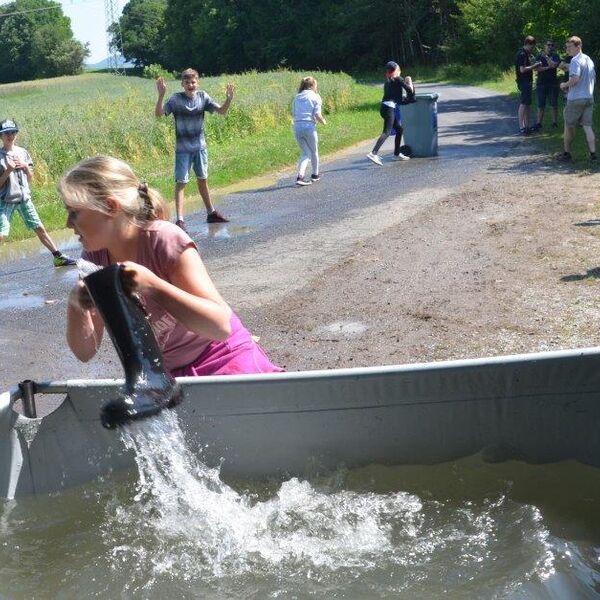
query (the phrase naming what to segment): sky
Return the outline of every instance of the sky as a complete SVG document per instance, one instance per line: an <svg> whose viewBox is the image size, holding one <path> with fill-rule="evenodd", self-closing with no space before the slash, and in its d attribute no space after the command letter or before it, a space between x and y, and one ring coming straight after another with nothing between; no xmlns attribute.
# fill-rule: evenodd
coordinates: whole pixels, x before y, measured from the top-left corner
<svg viewBox="0 0 600 600"><path fill-rule="evenodd" d="M90 55L85 62L92 64L99 62L108 56L104 1L105 0L59 0L63 8L63 13L71 19L71 25L75 38L84 43L89 42ZM116 14L120 14L121 10L124 5L124 0L117 0L118 9Z"/></svg>

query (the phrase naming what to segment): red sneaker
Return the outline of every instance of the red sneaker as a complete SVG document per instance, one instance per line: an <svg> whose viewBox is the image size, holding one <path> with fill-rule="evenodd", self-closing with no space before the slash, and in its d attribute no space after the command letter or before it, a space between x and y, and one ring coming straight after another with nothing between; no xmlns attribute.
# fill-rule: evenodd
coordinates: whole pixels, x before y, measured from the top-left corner
<svg viewBox="0 0 600 600"><path fill-rule="evenodd" d="M207 220L206 218L207 223L225 223L230 221L215 209L213 212L207 215Z"/></svg>

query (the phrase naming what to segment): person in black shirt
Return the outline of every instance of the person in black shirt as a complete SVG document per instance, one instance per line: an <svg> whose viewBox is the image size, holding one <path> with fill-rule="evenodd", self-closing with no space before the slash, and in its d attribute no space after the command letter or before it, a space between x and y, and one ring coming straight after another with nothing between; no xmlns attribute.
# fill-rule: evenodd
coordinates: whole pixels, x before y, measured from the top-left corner
<svg viewBox="0 0 600 600"><path fill-rule="evenodd" d="M540 65L537 70L537 82L536 89L538 104L538 123L534 126L534 130L538 130L542 128L545 110L546 101L548 101L552 109L553 119L552 126L556 129L558 118L558 109L559 81L557 75L557 69L561 61L560 57L555 51L555 44L549 39L544 46L544 51L537 56L536 60Z"/></svg>
<svg viewBox="0 0 600 600"><path fill-rule="evenodd" d="M404 78L400 77L400 66L391 60L386 66L386 81L384 85L384 92L380 108L380 114L384 121L382 134L378 138L372 151L367 154L368 159L380 166L384 164L377 153L385 141L392 133L395 129L394 160L406 160L410 158L400 152L403 128L397 113L397 107L415 101L414 85L409 77Z"/></svg>
<svg viewBox="0 0 600 600"><path fill-rule="evenodd" d="M559 84L559 90L560 88L560 83L568 82L569 78L569 67L572 57L568 55L565 55L557 67L563 71L563 75ZM567 100L567 92L563 90L562 95L565 105Z"/></svg>
<svg viewBox="0 0 600 600"><path fill-rule="evenodd" d="M541 62L532 62L532 54L535 47L536 41L532 36L527 36L524 40L524 45L517 53L515 61L515 69L517 86L521 95L518 113L520 133L527 135L531 132L529 124L530 120L530 110L532 101L533 83L533 72L540 66Z"/></svg>

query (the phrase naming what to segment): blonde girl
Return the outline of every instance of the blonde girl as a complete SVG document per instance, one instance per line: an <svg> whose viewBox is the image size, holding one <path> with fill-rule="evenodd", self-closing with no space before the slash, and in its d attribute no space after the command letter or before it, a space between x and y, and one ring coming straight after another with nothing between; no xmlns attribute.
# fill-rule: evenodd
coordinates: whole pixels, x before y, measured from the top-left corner
<svg viewBox="0 0 600 600"><path fill-rule="evenodd" d="M123 265L123 274L127 287L140 296L163 354L165 366L174 376L269 372L282 370L273 365L216 289L201 259L195 243L183 230L168 221L168 214L160 194L139 180L129 166L120 160L106 156L96 156L81 161L62 178L58 187L68 213L67 226L73 229L83 247L82 258L101 266L119 263ZM74 354L82 361L89 361L96 353L104 331L103 321L95 309L83 283L79 281L70 292L67 320L67 341Z"/></svg>
<svg viewBox="0 0 600 600"><path fill-rule="evenodd" d="M294 135L302 153L298 165L296 185L301 186L308 185L320 179L319 165L318 138L316 123L327 124L322 115L322 101L317 91L317 80L312 77L306 77L301 80L298 92L294 98L292 108L294 127ZM305 171L310 161L313 170L309 181L305 180Z"/></svg>

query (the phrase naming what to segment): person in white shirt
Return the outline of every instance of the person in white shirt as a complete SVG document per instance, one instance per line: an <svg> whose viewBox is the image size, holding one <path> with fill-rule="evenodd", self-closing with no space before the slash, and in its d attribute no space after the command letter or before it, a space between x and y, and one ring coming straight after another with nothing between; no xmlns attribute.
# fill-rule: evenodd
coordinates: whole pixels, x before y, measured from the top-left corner
<svg viewBox="0 0 600 600"><path fill-rule="evenodd" d="M572 57L569 66L569 79L560 85L561 89L567 93L567 101L564 111L564 152L558 158L564 161L572 160L571 149L575 129L579 124L583 128L590 153L590 161L597 162L595 143L595 135L593 129L593 118L595 75L595 67L591 58L582 52L582 40L576 36L572 36L567 41L565 46L568 55Z"/></svg>
<svg viewBox="0 0 600 600"><path fill-rule="evenodd" d="M319 165L318 138L316 123L327 124L322 115L322 101L317 91L317 80L312 77L306 77L301 80L298 92L294 98L292 106L292 111L294 126L294 135L302 153L298 165L298 170L296 182L296 186L306 186L320 179ZM310 179L305 181L305 171L310 160L312 171Z"/></svg>

